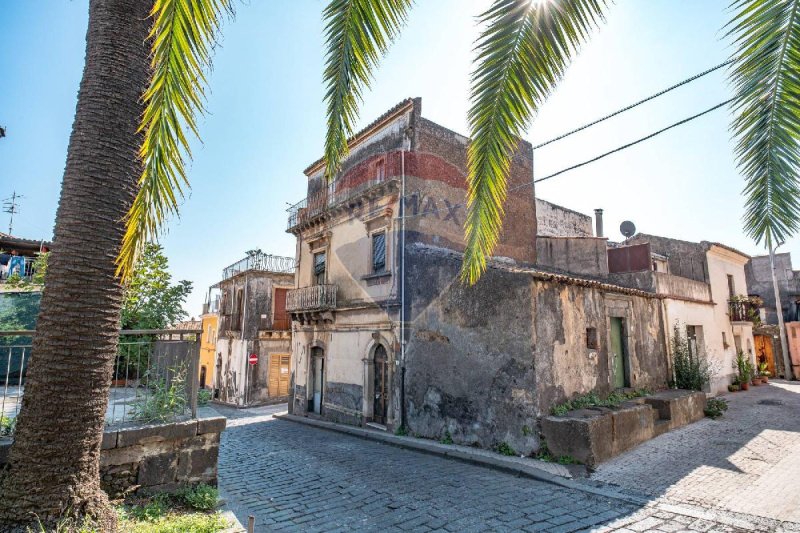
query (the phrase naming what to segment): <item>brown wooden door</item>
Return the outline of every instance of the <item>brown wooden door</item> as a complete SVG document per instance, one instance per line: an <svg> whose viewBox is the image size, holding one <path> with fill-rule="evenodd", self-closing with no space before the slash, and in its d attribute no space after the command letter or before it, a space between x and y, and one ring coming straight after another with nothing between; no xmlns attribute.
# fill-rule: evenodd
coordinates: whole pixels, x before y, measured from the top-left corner
<svg viewBox="0 0 800 533"><path fill-rule="evenodd" d="M273 329L278 330L290 330L290 323L289 316L286 309L286 302L288 289L276 288L275 291L275 300L273 320Z"/></svg>
<svg viewBox="0 0 800 533"><path fill-rule="evenodd" d="M389 393L388 359L385 348L380 344L375 350L374 359L374 393L373 420L378 423L386 425Z"/></svg>
<svg viewBox="0 0 800 533"><path fill-rule="evenodd" d="M275 397L288 396L289 388L289 367L290 355L286 354L270 354L269 378L268 376L269 385L268 388L269 396L273 398Z"/></svg>
<svg viewBox="0 0 800 533"><path fill-rule="evenodd" d="M777 375L773 351L772 337L768 335L754 335L755 349L755 357L757 364L761 364L762 362L766 362L769 371L773 377Z"/></svg>

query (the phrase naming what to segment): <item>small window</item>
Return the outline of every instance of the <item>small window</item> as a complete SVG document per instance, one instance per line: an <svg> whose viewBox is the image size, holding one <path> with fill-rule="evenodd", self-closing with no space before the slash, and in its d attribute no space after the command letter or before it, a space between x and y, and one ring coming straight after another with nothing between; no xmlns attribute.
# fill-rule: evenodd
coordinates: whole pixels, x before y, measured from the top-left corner
<svg viewBox="0 0 800 533"><path fill-rule="evenodd" d="M314 254L313 277L315 285L320 285L325 284L326 260L326 252L320 252L315 254Z"/></svg>
<svg viewBox="0 0 800 533"><path fill-rule="evenodd" d="M599 348L597 334L597 329L592 327L593 328L586 328L586 343L588 349L595 350Z"/></svg>
<svg viewBox="0 0 800 533"><path fill-rule="evenodd" d="M723 348L726 349L730 346L729 345L727 341L726 333L724 332L722 332L722 340Z"/></svg>
<svg viewBox="0 0 800 533"><path fill-rule="evenodd" d="M385 176L385 163L383 159L376 162L375 169L375 176L377 181L382 181Z"/></svg>
<svg viewBox="0 0 800 533"><path fill-rule="evenodd" d="M386 272L386 236L385 232L372 234L372 272L375 273Z"/></svg>
<svg viewBox="0 0 800 533"><path fill-rule="evenodd" d="M734 282L734 278L733 275L728 274L727 277L728 286L729 290L729 296L732 298L736 296L735 286Z"/></svg>

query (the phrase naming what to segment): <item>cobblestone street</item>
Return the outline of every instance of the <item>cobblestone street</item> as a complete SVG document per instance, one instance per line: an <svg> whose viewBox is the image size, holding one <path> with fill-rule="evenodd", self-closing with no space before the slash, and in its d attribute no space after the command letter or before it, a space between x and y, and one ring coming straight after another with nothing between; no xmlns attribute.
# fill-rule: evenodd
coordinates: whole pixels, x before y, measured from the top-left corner
<svg viewBox="0 0 800 533"><path fill-rule="evenodd" d="M645 505L609 498L472 465L272 418L272 414L286 410L284 405L245 410L214 408L229 417L229 429L224 432L219 461L219 481L222 498L244 524L249 514L256 516L256 531L544 531L557 532L580 531L775 531L781 529L779 523L683 505L677 506L663 500Z"/></svg>
<svg viewBox="0 0 800 533"><path fill-rule="evenodd" d="M773 381L768 385L751 387L750 391L725 395L731 404L725 416L716 421L705 419L647 442L629 452L599 466L592 479L617 485L635 493L711 508L723 509L781 520L800 522L800 409L800 383Z"/></svg>

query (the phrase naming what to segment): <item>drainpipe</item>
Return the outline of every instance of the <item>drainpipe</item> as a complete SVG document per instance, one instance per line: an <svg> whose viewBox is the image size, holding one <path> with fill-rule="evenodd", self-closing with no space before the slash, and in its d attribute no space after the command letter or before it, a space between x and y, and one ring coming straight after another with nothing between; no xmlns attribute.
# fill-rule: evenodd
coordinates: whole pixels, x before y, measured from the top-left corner
<svg viewBox="0 0 800 533"><path fill-rule="evenodd" d="M604 237L603 230L603 209L598 208L594 210L595 214L595 229L596 237L600 238Z"/></svg>
<svg viewBox="0 0 800 533"><path fill-rule="evenodd" d="M246 343L244 340L244 332L246 325L247 305L248 281L248 274L245 272L244 282L245 286L244 290L241 323L240 339L244 347L244 389L243 394L244 404L246 407L248 400L249 375L250 371L248 359L249 356Z"/></svg>
<svg viewBox="0 0 800 533"><path fill-rule="evenodd" d="M405 324L406 320L405 311L405 279L406 275L405 268L405 250L406 246L405 213L405 184L406 180L405 171L405 159L406 143L410 144L407 133L404 134L403 144L401 150L401 195L400 204L401 226L401 278L400 276L401 292L400 332L401 342L401 385L400 393L401 415L401 427L406 428L405 383L405 352L406 348L405 331Z"/></svg>

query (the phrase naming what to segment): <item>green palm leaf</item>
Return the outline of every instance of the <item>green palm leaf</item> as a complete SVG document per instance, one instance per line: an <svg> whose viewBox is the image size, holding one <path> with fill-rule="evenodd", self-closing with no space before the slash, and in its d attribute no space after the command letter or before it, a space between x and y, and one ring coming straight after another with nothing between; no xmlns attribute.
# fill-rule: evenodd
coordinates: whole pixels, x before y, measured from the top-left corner
<svg viewBox="0 0 800 533"><path fill-rule="evenodd" d="M477 65L472 75L472 104L468 115L472 139L468 154L468 212L465 224L466 248L461 274L462 281L474 284L486 268L486 257L490 255L497 243L502 226L503 208L507 193L506 183L512 157L521 133L562 76L572 56L602 19L606 0L496 0L490 8L480 16L480 23L487 25L477 41Z"/></svg>
<svg viewBox="0 0 800 533"><path fill-rule="evenodd" d="M347 138L352 135L354 125L358 117L358 105L362 102L362 90L370 85L373 71L404 23L411 5L411 0L332 0L325 9L323 16L326 23L325 32L327 52L324 80L326 86L327 126L324 154L326 162L326 176L331 180L348 152Z"/></svg>
<svg viewBox="0 0 800 533"><path fill-rule="evenodd" d="M733 107L737 115L732 124L737 143L736 148L737 164L747 180L744 190L745 198L744 231L758 243L764 240L769 247L774 242L784 241L800 228L800 184L797 179L800 165L800 0L737 0L732 6L736 11L728 35L733 37L736 48L731 76L735 92Z"/></svg>
<svg viewBox="0 0 800 533"><path fill-rule="evenodd" d="M118 273L127 278L132 272L136 260L147 241L157 239L162 224L168 216L178 212L178 200L182 198L189 185L186 173L184 155L191 157L186 130L198 135L196 115L203 112L205 73L210 66L211 48L225 12L232 14L231 0L155 0L151 14L153 26L149 37L152 43L152 75L149 87L143 97L146 105L139 130L145 133L140 153L144 169L138 184L140 188L128 215L126 232L118 261Z"/></svg>

